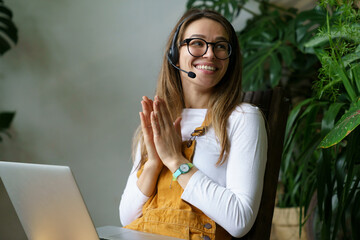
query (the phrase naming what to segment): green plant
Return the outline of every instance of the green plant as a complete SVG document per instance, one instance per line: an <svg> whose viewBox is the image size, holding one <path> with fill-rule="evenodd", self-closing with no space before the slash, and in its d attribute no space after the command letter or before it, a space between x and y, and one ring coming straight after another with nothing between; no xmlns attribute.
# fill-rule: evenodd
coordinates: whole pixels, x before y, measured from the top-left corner
<svg viewBox="0 0 360 240"><path fill-rule="evenodd" d="M8 134L6 130L9 128L12 121L15 115L15 112L0 112L0 133L2 133L8 136L9 137L11 137L10 134ZM2 137L0 134L0 142L2 141Z"/></svg>
<svg viewBox="0 0 360 240"><path fill-rule="evenodd" d="M286 132L287 136L284 151L284 159L304 162L304 167L300 175L300 202L303 210L317 213L318 225L318 237L322 239L359 239L360 233L358 226L360 219L360 151L359 147L360 137L360 79L360 12L354 1L329 1L321 0L319 6L326 10L326 24L321 28L316 36L303 46L313 49L321 63L318 80L314 84L314 93L313 97L301 102L290 114ZM317 197L317 209L308 209L309 203L315 192Z"/></svg>
<svg viewBox="0 0 360 240"><path fill-rule="evenodd" d="M249 0L188 0L186 5L187 9L195 8L202 9L211 9L216 11L220 13L230 21L230 22L239 15L243 7Z"/></svg>
<svg viewBox="0 0 360 240"><path fill-rule="evenodd" d="M18 31L15 25L12 20L12 16L13 16L12 12L9 8L5 6L3 0L0 0L0 24L1 22L0 31L0 55L2 55L10 49L14 45L18 42Z"/></svg>
<svg viewBox="0 0 360 240"><path fill-rule="evenodd" d="M239 34L239 40L243 53L244 60L243 67L243 86L246 91L253 91L263 89L272 88L281 84L285 87L292 82L303 81L308 78L312 78L317 69L316 64L319 62L314 54L303 52L303 45L312 35L314 30L313 26L320 25L325 19L325 15L323 11L316 9L300 13L295 9L286 9L277 7L266 2L260 2L260 14L248 20L246 27Z"/></svg>
<svg viewBox="0 0 360 240"><path fill-rule="evenodd" d="M3 0L0 0L0 55L2 55L9 50L12 46L16 44L18 40L18 31L15 25L12 20L12 11L4 5L4 4ZM15 112L1 112L0 115L0 133L5 133L6 135L6 129L9 128L11 122L15 114ZM2 139L0 135L0 137L0 142Z"/></svg>

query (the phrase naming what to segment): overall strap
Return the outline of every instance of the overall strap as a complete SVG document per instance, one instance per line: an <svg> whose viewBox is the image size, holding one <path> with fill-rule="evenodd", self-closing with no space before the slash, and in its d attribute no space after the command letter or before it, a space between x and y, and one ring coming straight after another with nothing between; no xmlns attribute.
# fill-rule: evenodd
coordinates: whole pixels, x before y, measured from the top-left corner
<svg viewBox="0 0 360 240"><path fill-rule="evenodd" d="M206 116L201 126L196 128L195 129L191 134L191 136L189 139L189 140L183 142L182 145L182 151L185 157L191 162L192 162L192 158L195 150L196 140L197 137L205 134L211 123L211 117L207 115Z"/></svg>
<svg viewBox="0 0 360 240"><path fill-rule="evenodd" d="M201 126L196 128L195 129L191 134L191 136L187 142L187 147L189 148L195 141L196 137L204 135L206 132L211 123L211 117L207 115L206 116Z"/></svg>

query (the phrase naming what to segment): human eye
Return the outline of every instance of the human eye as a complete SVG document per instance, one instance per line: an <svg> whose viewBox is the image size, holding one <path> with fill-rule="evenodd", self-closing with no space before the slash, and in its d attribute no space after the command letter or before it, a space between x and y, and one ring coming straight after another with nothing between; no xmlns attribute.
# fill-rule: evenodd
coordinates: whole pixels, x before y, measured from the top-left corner
<svg viewBox="0 0 360 240"><path fill-rule="evenodd" d="M229 46L228 48L228 43L226 42L217 42L215 46L215 49L220 50L225 50L223 51L228 50Z"/></svg>
<svg viewBox="0 0 360 240"><path fill-rule="evenodd" d="M199 39L193 39L190 41L190 45L194 47L202 47L206 44L205 43L203 40Z"/></svg>

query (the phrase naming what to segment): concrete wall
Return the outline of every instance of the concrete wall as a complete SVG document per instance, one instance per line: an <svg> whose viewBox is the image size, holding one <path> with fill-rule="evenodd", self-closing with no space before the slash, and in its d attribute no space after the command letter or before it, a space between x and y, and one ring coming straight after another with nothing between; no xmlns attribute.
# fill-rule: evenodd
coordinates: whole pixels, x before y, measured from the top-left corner
<svg viewBox="0 0 360 240"><path fill-rule="evenodd" d="M153 95L167 36L185 9L185 0L171 0L155 1L141 0L131 1L109 0L105 1L87 0L69 0L59 1L37 0L28 1L20 0L4 1L14 12L14 20L19 29L19 42L17 46L0 58L0 110L13 110L17 112L11 131L13 139L4 138L4 142L0 146L0 160L66 165L71 167L96 226L109 225L119 225L118 206L131 166L130 151L133 132L139 123L138 114L142 95Z"/></svg>

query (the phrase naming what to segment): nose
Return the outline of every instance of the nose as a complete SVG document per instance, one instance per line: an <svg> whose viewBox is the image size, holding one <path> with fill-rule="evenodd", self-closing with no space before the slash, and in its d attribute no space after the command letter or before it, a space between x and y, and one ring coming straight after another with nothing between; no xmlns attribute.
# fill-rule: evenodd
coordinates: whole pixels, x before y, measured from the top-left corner
<svg viewBox="0 0 360 240"><path fill-rule="evenodd" d="M215 58L214 50L213 49L213 45L212 45L208 43L207 47L208 46L207 52L202 56L205 57L212 59Z"/></svg>

